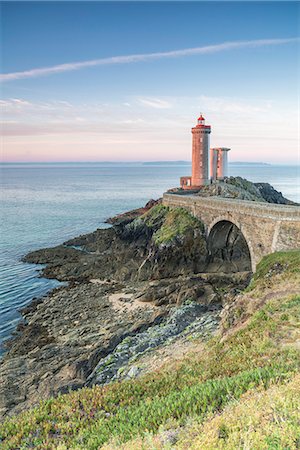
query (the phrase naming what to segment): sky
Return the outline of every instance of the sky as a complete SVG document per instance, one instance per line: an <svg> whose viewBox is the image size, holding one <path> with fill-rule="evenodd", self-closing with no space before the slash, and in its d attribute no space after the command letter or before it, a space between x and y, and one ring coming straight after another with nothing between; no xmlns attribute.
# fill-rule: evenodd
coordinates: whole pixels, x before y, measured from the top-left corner
<svg viewBox="0 0 300 450"><path fill-rule="evenodd" d="M217 2L213 1L201 2L11 2L2 2L1 71L1 127L2 131L1 160L6 162L191 160L191 129L201 111L212 128L211 147L223 146L231 148L230 157L232 161L257 161L273 163L300 164L299 131L299 43L300 5L296 2Z"/></svg>

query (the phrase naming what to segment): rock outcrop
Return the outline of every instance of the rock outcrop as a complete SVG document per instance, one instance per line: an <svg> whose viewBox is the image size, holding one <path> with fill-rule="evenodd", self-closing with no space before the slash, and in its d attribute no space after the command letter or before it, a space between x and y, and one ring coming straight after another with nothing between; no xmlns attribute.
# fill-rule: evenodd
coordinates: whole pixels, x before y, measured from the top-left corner
<svg viewBox="0 0 300 450"><path fill-rule="evenodd" d="M268 183L254 183L255 187L259 190L260 194L266 202L270 203L281 204L293 205L297 205L297 203L293 202L290 200L284 197L281 192L279 192L273 188L273 186Z"/></svg>
<svg viewBox="0 0 300 450"><path fill-rule="evenodd" d="M99 229L92 233L70 240L63 245L48 249L39 250L31 253L24 258L25 262L48 264L42 272L43 277L56 278L61 281L80 280L87 280L101 276L102 279L111 278L120 281L156 279L201 272L205 269L207 254L206 242L202 223L184 210L172 210L161 205L157 205L148 212L129 222L128 214L123 216L124 220L119 217L117 224L113 228L105 229Z"/></svg>
<svg viewBox="0 0 300 450"><path fill-rule="evenodd" d="M221 181L209 185L203 186L200 190L193 192L194 194L204 196L202 197L219 196L225 198L229 198L252 201L291 205L296 205L298 204L284 197L281 192L276 190L268 183L255 183L241 177L236 177L230 176ZM180 189L176 188L168 191L177 193L188 194L191 192Z"/></svg>

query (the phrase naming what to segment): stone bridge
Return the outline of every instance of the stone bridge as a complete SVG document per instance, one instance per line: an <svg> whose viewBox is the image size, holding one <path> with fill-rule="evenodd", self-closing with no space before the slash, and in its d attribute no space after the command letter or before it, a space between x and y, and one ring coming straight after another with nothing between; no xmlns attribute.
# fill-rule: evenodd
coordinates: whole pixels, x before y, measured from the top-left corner
<svg viewBox="0 0 300 450"><path fill-rule="evenodd" d="M224 252L231 243L233 253L237 242L241 243L241 239L245 242L251 263L251 268L254 273L258 263L264 255L277 251L300 248L300 206L281 205L259 202L211 197L202 197L195 195L165 193L163 197L163 204L167 206L184 208L200 219L205 225L209 249L210 253Z"/></svg>

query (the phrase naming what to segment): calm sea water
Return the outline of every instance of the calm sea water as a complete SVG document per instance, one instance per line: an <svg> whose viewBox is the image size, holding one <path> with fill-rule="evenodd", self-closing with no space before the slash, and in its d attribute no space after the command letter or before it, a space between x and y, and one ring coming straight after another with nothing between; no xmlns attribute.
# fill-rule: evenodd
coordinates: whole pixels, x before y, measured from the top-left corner
<svg viewBox="0 0 300 450"><path fill-rule="evenodd" d="M152 165L130 164L111 165L99 164L73 164L15 165L0 165L1 185L1 228L0 283L0 344L9 337L20 318L18 310L30 302L33 297L41 297L58 283L37 277L39 266L22 263L20 258L31 250L58 244L71 237L105 226L104 222L107 217L144 205L150 198L158 198L169 188L178 185L179 176L190 174L190 167L182 165ZM239 175L253 181L265 181L270 183L290 199L300 202L300 167L292 166L244 165L230 165L230 174L235 176Z"/></svg>

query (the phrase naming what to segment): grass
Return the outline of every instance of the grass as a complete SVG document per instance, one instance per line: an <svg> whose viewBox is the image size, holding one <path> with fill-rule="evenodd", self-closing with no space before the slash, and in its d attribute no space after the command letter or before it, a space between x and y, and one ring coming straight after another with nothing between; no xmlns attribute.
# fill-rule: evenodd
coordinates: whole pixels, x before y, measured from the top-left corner
<svg viewBox="0 0 300 450"><path fill-rule="evenodd" d="M201 234L204 232L204 226L201 221L190 214L189 212L182 208L173 208L164 206L160 204L152 208L139 218L133 222L132 227L142 224L154 231L152 238L156 245L166 244L171 242L175 239L183 236L189 231L199 230Z"/></svg>
<svg viewBox="0 0 300 450"><path fill-rule="evenodd" d="M164 221L166 216L169 212L169 208L161 204L155 206L142 215L141 217L136 220L138 220L142 221L148 228L156 229L160 227Z"/></svg>
<svg viewBox="0 0 300 450"><path fill-rule="evenodd" d="M260 284L263 288L270 283L274 283L274 276L284 273L286 278L295 276L300 274L300 250L291 250L284 252L276 252L268 255L264 257L258 265L251 281L250 285L248 286L247 291L250 291L254 289Z"/></svg>
<svg viewBox="0 0 300 450"><path fill-rule="evenodd" d="M178 237L183 236L190 230L199 230L201 234L204 232L204 226L201 221L194 217L187 211L181 208L170 208L160 229L156 231L153 237L154 241L157 245L169 243L173 240Z"/></svg>
<svg viewBox="0 0 300 450"><path fill-rule="evenodd" d="M32 447L39 449L55 448L58 443L63 444L68 448L96 449L116 435L120 442L124 442L146 431L154 432L170 418L175 418L182 424L187 417L196 416L203 419L208 413L218 411L234 398L237 399L250 388L262 385L267 388L272 380L283 380L290 377L292 373L296 368L293 364L289 367L274 364L269 366L241 372L233 376L210 380L200 383L188 376L189 382L178 390L174 384L169 390L162 379L152 379L156 392L149 395L149 389L141 383L137 383L134 390L131 383L123 383L122 389L115 384L120 389L107 391L105 397L99 388L87 389L51 401L45 402L38 408L15 419L11 419L2 425L0 434L3 441L3 449L21 448Z"/></svg>
<svg viewBox="0 0 300 450"><path fill-rule="evenodd" d="M239 401L232 400L219 414L211 414L202 422L197 418L192 419L183 427L176 421L170 421L167 426L156 434L147 433L143 436L123 444L115 440L103 447L103 450L151 450L171 449L182 450L188 449L195 450L233 450L240 449L263 450L297 450L300 446L299 407L300 387L300 375L296 374L289 382L281 384L274 382L268 389L260 388L251 389L241 396ZM166 440L167 435L173 437L173 446L170 445L170 438Z"/></svg>
<svg viewBox="0 0 300 450"><path fill-rule="evenodd" d="M300 445L299 407L300 389L300 377L298 373L289 382L282 385L275 384L266 389L251 390L242 396L240 402L233 402L224 409L221 414L213 416L202 424L196 423L181 432L178 437L177 448L182 449L188 448L196 450L220 449L235 450L239 448L244 448L262 450L299 449Z"/></svg>
<svg viewBox="0 0 300 450"><path fill-rule="evenodd" d="M223 330L228 330L234 324L243 323L258 310L259 310L266 301L276 297L279 298L300 292L300 250L292 250L285 252L278 252L265 256L257 266L257 270L253 276L251 281L247 288L243 291L242 295L235 297L232 304L224 311L222 324Z"/></svg>
<svg viewBox="0 0 300 450"><path fill-rule="evenodd" d="M219 336L210 340L202 353L190 356L165 368L135 380L119 382L103 387L86 388L43 402L36 408L9 419L0 425L0 448L4 450L32 448L41 449L97 449L106 444L109 448L163 448L156 445L160 430L166 428L173 420L179 430L178 448L212 449L217 448L244 448L293 449L297 443L295 415L295 401L289 409L282 396L289 385L293 391L293 380L300 365L299 350L295 344L300 320L300 295L284 295L279 298L269 299L247 322L244 327L223 337ZM268 402L263 410L264 400L277 389L277 405L283 404L286 412L283 424L270 421L267 428L256 435L247 421L247 400L254 396L263 409L256 411L254 402L249 423L264 423L269 410ZM284 279L290 273L297 274L297 258L292 251L293 261L286 266L288 255L279 254L279 259L284 268L275 277ZM258 286L277 259L274 254L271 259L262 262L260 276L255 279ZM253 446L242 446L241 442L254 442ZM290 440L286 437L292 429ZM147 435L151 441L147 445ZM282 441L286 446L280 447ZM187 425L192 421L192 426Z"/></svg>

